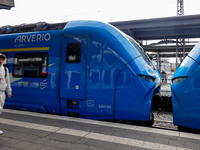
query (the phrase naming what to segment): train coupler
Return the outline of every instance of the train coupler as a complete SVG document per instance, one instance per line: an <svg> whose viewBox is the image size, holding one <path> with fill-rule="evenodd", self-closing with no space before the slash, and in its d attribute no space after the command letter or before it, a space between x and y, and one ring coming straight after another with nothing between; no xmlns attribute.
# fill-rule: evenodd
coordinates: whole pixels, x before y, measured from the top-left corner
<svg viewBox="0 0 200 150"><path fill-rule="evenodd" d="M153 105L152 109L154 110L163 111L172 112L172 100L171 96L164 96L159 93L155 93L153 96Z"/></svg>

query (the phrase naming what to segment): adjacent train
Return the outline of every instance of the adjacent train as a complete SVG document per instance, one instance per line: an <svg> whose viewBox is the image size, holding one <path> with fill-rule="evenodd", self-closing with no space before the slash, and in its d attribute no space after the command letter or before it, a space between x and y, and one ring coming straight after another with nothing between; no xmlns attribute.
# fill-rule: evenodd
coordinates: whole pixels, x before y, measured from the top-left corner
<svg viewBox="0 0 200 150"><path fill-rule="evenodd" d="M173 114L174 124L183 127L198 129L200 129L200 54L200 41L191 51L178 68L174 74L171 79L172 104L173 106Z"/></svg>
<svg viewBox="0 0 200 150"><path fill-rule="evenodd" d="M69 21L65 23L49 24L42 22L34 24L30 24L17 26L8 26L0 28L0 53L5 54L8 58L5 65L9 68L11 80L11 84L13 91L13 95L10 99L6 99L5 107L7 108L49 113L62 114L60 115L102 120L129 120L152 121L152 101L154 94L160 92L160 75L146 54L136 41L109 24L96 21Z"/></svg>

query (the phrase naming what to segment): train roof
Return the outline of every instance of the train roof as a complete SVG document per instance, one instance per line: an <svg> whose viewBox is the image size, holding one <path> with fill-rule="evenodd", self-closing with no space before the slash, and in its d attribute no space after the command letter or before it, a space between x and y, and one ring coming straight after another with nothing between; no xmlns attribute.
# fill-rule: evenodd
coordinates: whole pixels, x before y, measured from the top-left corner
<svg viewBox="0 0 200 150"><path fill-rule="evenodd" d="M40 31L59 30L63 30L63 34L66 34L66 32L73 32L73 34L81 31L77 31L77 27L80 30L84 30L89 27L90 29L91 30L92 30L91 28L100 28L108 31L109 29L109 32L116 33L116 32L112 32L114 28L115 31L118 30L121 34L121 31L115 27L107 23L98 21L90 20L75 20L73 21L69 21L62 23L51 23L41 22L29 24L23 24L12 26L9 25L0 27L0 35L13 34L18 33L35 32ZM73 28L76 28L74 32ZM68 31L71 30L73 31Z"/></svg>
<svg viewBox="0 0 200 150"><path fill-rule="evenodd" d="M0 35L5 34L21 33L26 32L44 31L51 30L60 30L64 29L65 25L66 27L67 22L61 23L52 23L52 24L44 22L37 22L39 23L29 24L24 24L13 26L8 26L10 25L6 26L0 27Z"/></svg>

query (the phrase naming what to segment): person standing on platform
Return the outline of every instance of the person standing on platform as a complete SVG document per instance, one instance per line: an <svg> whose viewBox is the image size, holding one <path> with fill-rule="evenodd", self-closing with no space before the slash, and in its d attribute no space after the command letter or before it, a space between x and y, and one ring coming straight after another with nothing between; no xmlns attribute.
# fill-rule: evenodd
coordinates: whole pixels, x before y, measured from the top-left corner
<svg viewBox="0 0 200 150"><path fill-rule="evenodd" d="M6 59L6 56L0 53L0 115L2 112L5 101L6 96L5 95L5 91L6 91L9 98L12 96L12 91L10 83L9 71L8 68L4 67L3 64ZM3 131L0 130L0 135L3 134Z"/></svg>

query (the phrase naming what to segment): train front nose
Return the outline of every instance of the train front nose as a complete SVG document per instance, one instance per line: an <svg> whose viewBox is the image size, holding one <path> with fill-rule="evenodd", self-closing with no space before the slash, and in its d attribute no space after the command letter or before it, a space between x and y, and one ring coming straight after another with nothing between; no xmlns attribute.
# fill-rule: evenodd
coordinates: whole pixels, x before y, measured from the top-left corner
<svg viewBox="0 0 200 150"><path fill-rule="evenodd" d="M129 64L125 66L118 76L116 84L115 108L115 119L137 120L146 121L150 121L152 116L152 97L157 85L157 78L154 72L144 60L140 57L139 57L130 62ZM125 81L128 80L127 82Z"/></svg>
<svg viewBox="0 0 200 150"><path fill-rule="evenodd" d="M198 63L193 59L190 57L186 57L185 59L174 74L171 80L171 85L172 99L173 114L174 124L180 126L192 128L200 129L200 100L200 67Z"/></svg>

